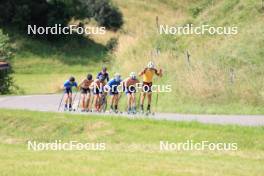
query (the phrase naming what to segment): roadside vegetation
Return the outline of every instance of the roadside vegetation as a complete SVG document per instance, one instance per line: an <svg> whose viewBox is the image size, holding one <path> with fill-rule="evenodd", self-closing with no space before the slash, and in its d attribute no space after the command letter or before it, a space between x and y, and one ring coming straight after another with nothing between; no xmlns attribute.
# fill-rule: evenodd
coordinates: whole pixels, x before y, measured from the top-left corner
<svg viewBox="0 0 264 176"><path fill-rule="evenodd" d="M2 175L68 175L182 175L207 175L244 176L248 175L257 176L264 172L263 167L264 148L263 127L246 127L214 125L206 125L193 122L179 122L157 121L146 119L130 119L118 117L102 116L90 116L55 113L50 113L10 110L2 110L0 118L0 169ZM91 143L102 142L106 143L106 151L33 151L27 150L27 141L47 142L53 142L56 140L62 140L62 142L77 141L83 143ZM238 147L238 151L159 151L160 140L172 143L186 142L191 139L194 143L202 141L232 143L237 143Z"/></svg>

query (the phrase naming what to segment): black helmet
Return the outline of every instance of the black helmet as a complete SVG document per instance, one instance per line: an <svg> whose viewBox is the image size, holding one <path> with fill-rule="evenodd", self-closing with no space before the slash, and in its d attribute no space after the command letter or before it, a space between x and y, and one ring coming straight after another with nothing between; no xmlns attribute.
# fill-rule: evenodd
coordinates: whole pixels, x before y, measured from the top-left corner
<svg viewBox="0 0 264 176"><path fill-rule="evenodd" d="M70 82L75 82L75 79L72 75L69 79Z"/></svg>
<svg viewBox="0 0 264 176"><path fill-rule="evenodd" d="M88 80L92 80L92 75L90 74L88 74L87 77Z"/></svg>

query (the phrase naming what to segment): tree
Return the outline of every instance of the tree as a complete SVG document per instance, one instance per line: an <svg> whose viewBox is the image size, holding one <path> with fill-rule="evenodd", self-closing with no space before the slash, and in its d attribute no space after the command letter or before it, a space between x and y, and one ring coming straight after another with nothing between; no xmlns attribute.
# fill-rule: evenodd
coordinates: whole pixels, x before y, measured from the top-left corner
<svg viewBox="0 0 264 176"><path fill-rule="evenodd" d="M36 25L44 27L48 26L52 26L56 24L60 24L65 27L72 18L78 19L93 18L97 21L100 26L105 26L106 28L115 30L120 28L123 24L123 19L122 14L117 7L112 4L109 0L33 0L10 0L6 1L4 0L0 0L0 25L11 25L23 30L27 29L27 25Z"/></svg>
<svg viewBox="0 0 264 176"><path fill-rule="evenodd" d="M6 61L10 61L11 57L11 53L12 54L10 50L9 40L8 36L4 35L1 29L0 32L0 67L0 94L6 94L11 92L13 85L13 80L11 74L13 72L11 68Z"/></svg>

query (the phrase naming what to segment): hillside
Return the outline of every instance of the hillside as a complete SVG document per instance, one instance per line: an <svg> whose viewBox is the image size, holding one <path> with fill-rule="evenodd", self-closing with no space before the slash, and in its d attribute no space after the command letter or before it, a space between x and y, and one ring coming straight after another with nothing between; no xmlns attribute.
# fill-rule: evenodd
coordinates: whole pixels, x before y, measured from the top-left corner
<svg viewBox="0 0 264 176"><path fill-rule="evenodd" d="M125 21L123 29L117 33L109 32L104 36L89 36L91 40L83 41L76 39L70 39L69 41L50 44L17 36L14 44L18 52L14 60L15 78L21 93L29 94L34 93L51 93L58 92L61 84L69 75L76 75L79 80L89 72L96 73L102 65L108 65L112 73L117 71L125 75L132 71L140 71L149 60L154 60L157 66L164 69L164 77L155 81L172 85L174 91L169 94L164 93L159 95L158 110L165 111L191 113L238 113L263 114L264 94L264 54L263 50L264 44L264 24L263 20L264 12L261 8L261 1L251 0L221 0L217 1L209 0L181 0L177 1L169 0L155 0L131 1L114 0L123 13ZM202 24L209 24L213 26L237 26L239 32L235 36L213 35L205 35L201 36L193 35L186 36L168 35L161 35L157 34L156 19L158 15L159 24L178 26L191 23L198 26ZM116 51L112 54L106 52L105 44L112 37L118 37L119 45ZM161 55L155 56L151 54L158 48ZM190 62L186 58L186 51L190 52Z"/></svg>

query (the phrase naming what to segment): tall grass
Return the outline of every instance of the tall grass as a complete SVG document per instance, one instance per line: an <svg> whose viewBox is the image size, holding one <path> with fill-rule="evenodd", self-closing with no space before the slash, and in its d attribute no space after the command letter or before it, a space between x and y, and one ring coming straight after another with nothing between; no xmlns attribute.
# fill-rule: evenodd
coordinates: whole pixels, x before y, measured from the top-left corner
<svg viewBox="0 0 264 176"><path fill-rule="evenodd" d="M189 1L185 3L178 1L174 3L170 1L159 1L155 5L152 3L147 5L141 1L141 7L137 7L138 1L132 4L142 13L134 13L132 17L138 19L136 22L141 23L136 28L135 20L128 20L126 26L131 33L135 33L136 35L127 34L121 37L120 41L120 45L116 54L115 65L123 67L114 67L113 70L118 70L126 75L131 71L139 71L143 68L149 60L154 60L157 66L164 69L164 77L160 79L154 80L158 83L164 83L173 85L173 92L169 94L163 94L160 103L160 109L176 109L179 104L184 103L197 104L201 106L208 106L208 111L210 105L228 106L229 104L245 106L260 107L264 105L264 91L263 50L264 44L262 40L264 32L263 14L259 13L257 9L257 2L248 0L243 1L235 0L230 1L224 0L212 2L208 0L206 1ZM159 16L160 24L177 25L182 25L191 21L194 25L209 24L213 26L239 26L239 33L235 36L172 36L173 35L162 36L157 34L155 20L155 16ZM197 15L190 14L191 7L197 7L202 8ZM151 52L156 48L160 48L161 54L157 57L152 57ZM125 9L124 16L130 19L131 14ZM186 58L186 50L191 54L189 63ZM144 5L149 6L147 12L140 9L144 9ZM171 5L166 7L166 2ZM180 9L175 10L176 6Z"/></svg>

